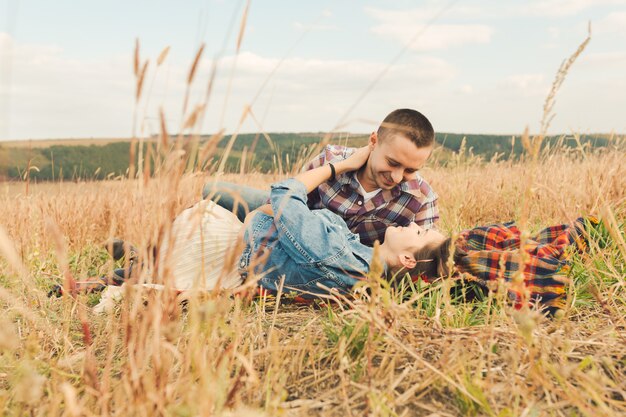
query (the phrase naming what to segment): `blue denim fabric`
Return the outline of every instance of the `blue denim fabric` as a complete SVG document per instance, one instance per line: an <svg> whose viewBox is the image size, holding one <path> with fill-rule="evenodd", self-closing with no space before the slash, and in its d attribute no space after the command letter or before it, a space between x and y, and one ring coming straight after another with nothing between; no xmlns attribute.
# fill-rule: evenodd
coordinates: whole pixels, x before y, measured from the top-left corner
<svg viewBox="0 0 626 417"><path fill-rule="evenodd" d="M269 198L269 191L263 190L227 182L218 181L209 183L204 186L202 195L205 200L208 197L219 205L236 214L240 221L244 221L246 215L251 211L268 202Z"/></svg>
<svg viewBox="0 0 626 417"><path fill-rule="evenodd" d="M274 217L258 212L247 226L244 234L245 248L239 262L239 270L245 278L250 270L260 279L258 284L269 290L275 291L279 288L281 277L285 277L284 290L297 290L321 294L326 293L318 284L347 293L369 270L369 266L373 253L373 249L360 243L358 236L350 231L341 217L325 209L311 211L307 206L306 189L302 183L294 179L288 179L272 186L270 197Z"/></svg>

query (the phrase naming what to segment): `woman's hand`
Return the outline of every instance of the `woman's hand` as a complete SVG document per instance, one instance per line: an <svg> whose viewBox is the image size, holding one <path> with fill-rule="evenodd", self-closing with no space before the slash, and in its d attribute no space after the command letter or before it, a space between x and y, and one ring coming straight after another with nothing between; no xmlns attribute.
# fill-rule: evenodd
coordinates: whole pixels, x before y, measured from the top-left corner
<svg viewBox="0 0 626 417"><path fill-rule="evenodd" d="M337 171L337 173L341 173L354 171L358 170L367 163L369 156L371 152L371 147L368 145L357 149L354 153L344 160L338 162L334 164Z"/></svg>
<svg viewBox="0 0 626 417"><path fill-rule="evenodd" d="M318 187L321 183L328 181L331 176L331 169L329 165L325 164L314 169L300 173L294 178L304 184L307 194ZM355 171L364 166L368 159L371 151L369 146L364 146L366 147L359 148L350 156L346 159L333 164L336 174L341 174L345 172Z"/></svg>

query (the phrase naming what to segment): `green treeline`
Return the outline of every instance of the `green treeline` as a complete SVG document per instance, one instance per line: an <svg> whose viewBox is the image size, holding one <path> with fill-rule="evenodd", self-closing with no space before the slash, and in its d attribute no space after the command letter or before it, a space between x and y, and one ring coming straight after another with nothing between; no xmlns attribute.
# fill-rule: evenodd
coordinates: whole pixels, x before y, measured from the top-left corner
<svg viewBox="0 0 626 417"><path fill-rule="evenodd" d="M46 180L65 180L88 179L95 180L128 175L131 145L129 141L108 143L104 145L53 145L46 147L33 148L0 146L0 179L15 179L24 178L27 171L31 179ZM234 142L225 166L228 172L239 172L245 155L245 172L257 171L262 172L288 172L297 169L319 149L318 145L324 138L324 133L274 133L267 136L260 134L240 134ZM520 137L489 135L438 133L436 140L449 154L463 152L488 160L497 154L500 159L516 158L523 154L523 146ZM368 136L341 134L333 137L329 142L349 146L361 146L367 143ZM579 143L570 136L547 137L542 144L544 148L557 146L576 147ZM189 165L197 164L198 150L209 140L209 136L202 136L195 142L186 138L185 150L194 159ZM603 147L610 145L610 140L604 135L589 135L580 138L580 143L586 147ZM219 162L231 137L223 137L205 166L214 167ZM144 158L148 153L147 146L154 147L156 142L144 145ZM137 148L134 153L136 162L139 153ZM154 171L154 160L150 166ZM446 160L439 159L440 164Z"/></svg>
<svg viewBox="0 0 626 417"><path fill-rule="evenodd" d="M28 149L24 148L1 148L0 152L5 155L0 161L0 175L12 179L23 178L30 165L29 174L31 178L46 180L59 179L67 180L78 179L103 179L109 176L125 175L129 165L129 142L118 142L104 145L71 146L59 145L53 145L49 147Z"/></svg>
<svg viewBox="0 0 626 417"><path fill-rule="evenodd" d="M474 155L481 156L486 159L491 159L496 153L502 154L503 159L507 159L511 156L518 157L525 151L520 136L516 136L513 141L513 136L495 135L490 135L438 133L436 139L438 143L454 152L460 152L463 143L466 152L472 152ZM546 137L542 143L542 148L560 146L572 148L577 147L578 143L574 137L570 136L554 136L550 137ZM610 143L610 139L605 135L587 135L579 138L580 144L585 147L607 147Z"/></svg>

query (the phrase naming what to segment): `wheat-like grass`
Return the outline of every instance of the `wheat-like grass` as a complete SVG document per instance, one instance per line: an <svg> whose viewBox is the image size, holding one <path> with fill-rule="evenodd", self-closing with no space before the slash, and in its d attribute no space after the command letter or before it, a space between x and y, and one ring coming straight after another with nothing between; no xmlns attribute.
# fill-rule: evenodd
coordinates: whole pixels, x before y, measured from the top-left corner
<svg viewBox="0 0 626 417"><path fill-rule="evenodd" d="M444 283L416 291L409 301L371 280L373 295L343 310L284 306L268 299L255 302L225 296L191 297L184 312L172 295L140 292L131 288L119 310L108 316L96 316L87 309L94 302L85 294L65 301L45 298L46 289L69 273L74 277L104 273L113 266L106 262L99 245L112 235L134 241L149 262L148 243L158 240L162 227L178 212L198 199L202 185L210 178L198 174L178 176L179 158L172 158L160 168L164 171L141 188L135 180L84 183L32 184L28 196L18 184L6 186L0 212L9 221L3 247L15 246L12 264L24 264L22 273L1 265L3 288L0 294L9 322L1 323L11 342L1 343L0 398L7 416L33 412L48 415L121 415L234 414L397 415L501 415L546 414L614 415L624 412L625 297L623 284L624 258L617 252L597 252L587 265L594 282L592 303L574 305L562 321L550 322L530 313L517 318L495 299L489 304L458 303L450 298ZM625 155L623 147L582 154L578 151L555 152L539 159L527 217L530 228L571 219L584 213L600 213L609 207L614 236L623 238L626 207L626 168L621 162ZM453 231L478 224L518 218L529 165L523 161L481 161L466 154L448 166L431 166L422 173L439 192L444 231ZM255 186L266 186L283 175L241 176L229 174L224 179ZM588 287L574 288L579 298ZM606 273L596 269L611 264ZM58 229L44 227L47 221Z"/></svg>

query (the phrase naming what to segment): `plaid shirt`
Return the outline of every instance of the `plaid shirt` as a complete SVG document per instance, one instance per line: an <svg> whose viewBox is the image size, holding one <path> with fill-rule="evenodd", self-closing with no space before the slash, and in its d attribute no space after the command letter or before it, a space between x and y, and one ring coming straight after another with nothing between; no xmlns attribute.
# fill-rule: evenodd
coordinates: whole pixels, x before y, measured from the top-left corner
<svg viewBox="0 0 626 417"><path fill-rule="evenodd" d="M383 242L386 228L390 226L408 226L412 221L426 229L433 228L439 217L437 205L437 195L420 175L416 173L414 179L402 183L390 190L383 190L374 196L371 200L364 202L363 196L358 192L359 184L356 177L356 171L339 174L335 181L329 181L321 184L318 188L308 195L308 204L310 208L317 209L326 208L341 216L353 233L359 234L361 243L372 247L376 240ZM310 170L331 162L335 162L345 159L355 152L356 148L350 148L334 145L327 145L323 152L306 165L306 170Z"/></svg>
<svg viewBox="0 0 626 417"><path fill-rule="evenodd" d="M513 283L522 262L520 250L520 231L514 222L478 227L461 232L460 236L456 243L457 248L467 253L456 264L457 271L462 273L464 278L477 281L490 288L501 280L510 283L507 287L508 295L514 302L516 307L520 308L528 302L538 302L547 308L550 313L565 307L566 290L565 285L568 281L567 274L569 270L568 259L574 249L583 250L587 247L585 228L587 224L597 225L597 219L590 217L584 219L579 217L574 224L563 224L549 227L542 230L536 235L526 241L524 248L525 258L523 276L523 286Z"/></svg>

